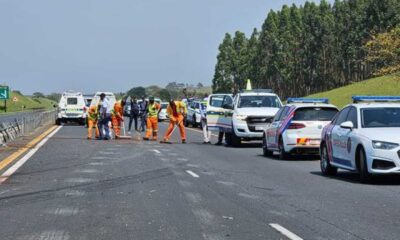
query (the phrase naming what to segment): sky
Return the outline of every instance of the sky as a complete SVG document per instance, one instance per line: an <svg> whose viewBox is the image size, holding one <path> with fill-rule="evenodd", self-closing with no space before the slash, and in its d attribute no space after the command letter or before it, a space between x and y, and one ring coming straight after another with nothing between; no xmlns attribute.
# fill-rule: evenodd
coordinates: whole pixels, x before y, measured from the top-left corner
<svg viewBox="0 0 400 240"><path fill-rule="evenodd" d="M200 82L206 85L211 85L219 45L226 32L233 33L237 30L244 31L248 37L255 27L260 28L270 10L279 10L283 4L304 4L302 0L115 0L0 0L0 84L7 84L13 89L28 94L39 91L44 93L61 92L68 90L74 90L89 93L100 91L124 92L135 86L144 86L157 85L163 87L169 82L173 81L194 84Z"/></svg>

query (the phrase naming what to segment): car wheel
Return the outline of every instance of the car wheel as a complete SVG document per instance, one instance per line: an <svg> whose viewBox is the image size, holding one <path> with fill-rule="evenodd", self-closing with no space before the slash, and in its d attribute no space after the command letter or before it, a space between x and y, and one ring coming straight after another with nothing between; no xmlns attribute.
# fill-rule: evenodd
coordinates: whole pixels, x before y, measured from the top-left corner
<svg viewBox="0 0 400 240"><path fill-rule="evenodd" d="M269 150L268 149L266 139L266 137L264 133L263 140L263 154L265 157L269 157L273 156L273 152Z"/></svg>
<svg viewBox="0 0 400 240"><path fill-rule="evenodd" d="M61 125L61 121L58 117L58 119L56 119L56 125L60 126Z"/></svg>
<svg viewBox="0 0 400 240"><path fill-rule="evenodd" d="M232 142L232 146L237 147L241 145L241 138L236 135L234 129L232 129L232 135L231 133Z"/></svg>
<svg viewBox="0 0 400 240"><path fill-rule="evenodd" d="M196 117L194 114L192 117L192 127L195 128L197 127Z"/></svg>
<svg viewBox="0 0 400 240"><path fill-rule="evenodd" d="M286 160L290 158L290 154L285 151L284 146L283 140L284 139L280 138L279 145L279 159L282 160Z"/></svg>
<svg viewBox="0 0 400 240"><path fill-rule="evenodd" d="M329 159L328 152L326 144L323 144L321 148L321 155L320 166L322 174L326 176L333 176L337 174L338 169L330 164Z"/></svg>
<svg viewBox="0 0 400 240"><path fill-rule="evenodd" d="M364 183L368 183L371 180L372 176L368 171L367 162L364 149L362 148L361 147L358 151L358 157L359 169L360 181Z"/></svg>

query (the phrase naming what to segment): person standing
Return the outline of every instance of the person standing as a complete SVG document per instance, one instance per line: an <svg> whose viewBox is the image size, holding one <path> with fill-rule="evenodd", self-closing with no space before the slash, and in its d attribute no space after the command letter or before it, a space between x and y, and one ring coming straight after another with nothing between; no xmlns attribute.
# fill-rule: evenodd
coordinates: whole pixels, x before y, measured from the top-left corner
<svg viewBox="0 0 400 240"><path fill-rule="evenodd" d="M140 131L142 132L146 131L147 117L148 103L143 95L141 103L139 105L140 124Z"/></svg>
<svg viewBox="0 0 400 240"><path fill-rule="evenodd" d="M203 143L206 144L210 144L211 138L211 132L208 128L207 123L207 103L205 102L201 102L199 111L200 109L201 120L201 124L203 132L204 139Z"/></svg>
<svg viewBox="0 0 400 240"><path fill-rule="evenodd" d="M169 142L169 138L170 138L175 125L178 125L181 137L181 140L184 145L186 142L186 134L184 125L183 121L185 117L187 114L187 110L186 106L183 102L179 101L170 100L169 104L167 108L167 113L169 117L170 121L168 129L164 137L163 143L164 142Z"/></svg>
<svg viewBox="0 0 400 240"><path fill-rule="evenodd" d="M100 98L101 102L100 113L100 120L99 118L100 126L100 132L102 132L104 128L105 134L106 135L102 135L102 140L109 140L110 138L110 133L109 124L111 120L111 111L112 109L110 101L107 99L105 94L103 93L101 93Z"/></svg>
<svg viewBox="0 0 400 240"><path fill-rule="evenodd" d="M132 127L132 125L133 121L134 122L134 126L136 131L140 130L138 128L139 106L139 103L138 105L136 97L132 96L131 99L130 105L131 107L129 119L129 127L128 131L130 135Z"/></svg>
<svg viewBox="0 0 400 240"><path fill-rule="evenodd" d="M87 139L92 139L92 136L93 128L95 128L95 137L98 139L100 136L98 125L98 120L99 116L98 113L98 109L96 105L93 105L92 107L91 105L88 111L88 117L87 115L88 121L88 132Z"/></svg>
<svg viewBox="0 0 400 240"><path fill-rule="evenodd" d="M111 119L114 132L115 136L115 138L119 138L121 135L121 130L122 122L124 122L123 112L126 101L123 98L122 100L115 103L114 106L114 107L111 113Z"/></svg>
<svg viewBox="0 0 400 240"><path fill-rule="evenodd" d="M148 113L147 122L146 136L142 139L145 140L150 140L157 141L158 135L158 115L161 109L161 108L160 104L155 102L154 97L150 96L149 101L147 113Z"/></svg>

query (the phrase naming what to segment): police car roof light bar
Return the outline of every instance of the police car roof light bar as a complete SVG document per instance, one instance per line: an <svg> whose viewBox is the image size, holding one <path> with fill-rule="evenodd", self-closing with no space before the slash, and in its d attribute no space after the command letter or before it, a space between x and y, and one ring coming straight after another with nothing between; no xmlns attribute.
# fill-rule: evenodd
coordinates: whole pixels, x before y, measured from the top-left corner
<svg viewBox="0 0 400 240"><path fill-rule="evenodd" d="M288 98L287 101L287 103L323 103L327 104L329 103L329 99L327 98Z"/></svg>
<svg viewBox="0 0 400 240"><path fill-rule="evenodd" d="M353 99L353 103L366 102L400 102L400 96L353 96L352 99Z"/></svg>
<svg viewBox="0 0 400 240"><path fill-rule="evenodd" d="M240 93L246 93L250 92L257 93L274 93L272 89L254 89L250 90L241 90Z"/></svg>

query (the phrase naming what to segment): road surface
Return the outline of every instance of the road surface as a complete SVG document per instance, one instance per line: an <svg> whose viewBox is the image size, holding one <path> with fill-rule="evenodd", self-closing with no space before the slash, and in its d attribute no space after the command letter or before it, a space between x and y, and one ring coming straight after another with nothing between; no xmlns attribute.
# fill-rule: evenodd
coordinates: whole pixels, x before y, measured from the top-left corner
<svg viewBox="0 0 400 240"><path fill-rule="evenodd" d="M78 126L64 126L19 169L0 186L0 239L50 239L54 240L81 239L131 239L146 240L159 239L206 240L233 239L240 240L271 239L400 239L400 179L396 177L377 179L374 184L365 185L358 182L356 174L342 171L334 179L320 176L319 162L314 158L286 161L262 157L260 146L256 144L246 144L241 148L228 148L223 146L203 145L201 133L188 129L188 144L162 145L154 142L130 141L86 141L85 128ZM165 125L161 124L161 133L165 132Z"/></svg>

